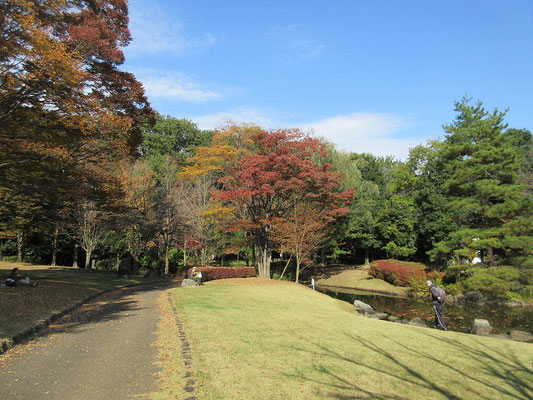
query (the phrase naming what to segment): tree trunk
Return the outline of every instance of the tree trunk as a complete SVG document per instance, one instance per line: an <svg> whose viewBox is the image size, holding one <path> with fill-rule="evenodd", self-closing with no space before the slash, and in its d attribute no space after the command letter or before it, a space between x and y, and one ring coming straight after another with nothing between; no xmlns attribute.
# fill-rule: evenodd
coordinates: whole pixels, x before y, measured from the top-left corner
<svg viewBox="0 0 533 400"><path fill-rule="evenodd" d="M260 247L258 245L258 256L259 256L257 261L258 269L259 276L270 279L270 274L271 254L271 250L267 249L266 246Z"/></svg>
<svg viewBox="0 0 533 400"><path fill-rule="evenodd" d="M4 240L2 239L0 239L0 261L4 260L3 259L3 253L2 249L3 251Z"/></svg>
<svg viewBox="0 0 533 400"><path fill-rule="evenodd" d="M165 244L164 262L164 275L167 276L169 275L169 255L168 257L169 252L168 243L166 246Z"/></svg>
<svg viewBox="0 0 533 400"><path fill-rule="evenodd" d="M365 248L364 254L365 260L364 264L367 265L369 264L369 248Z"/></svg>
<svg viewBox="0 0 533 400"><path fill-rule="evenodd" d="M59 231L58 224L56 223L54 231L53 242L53 248L52 257L51 266L55 267L56 265L57 259L57 255L58 239Z"/></svg>
<svg viewBox="0 0 533 400"><path fill-rule="evenodd" d="M139 264L138 258L132 255L132 272L135 276L136 275L138 274Z"/></svg>
<svg viewBox="0 0 533 400"><path fill-rule="evenodd" d="M85 269L90 269L91 267L90 263L91 257L91 252L86 250L86 254Z"/></svg>
<svg viewBox="0 0 533 400"><path fill-rule="evenodd" d="M72 266L74 267L78 267L77 259L78 257L78 244L76 243L74 243L73 256L73 262Z"/></svg>
<svg viewBox="0 0 533 400"><path fill-rule="evenodd" d="M296 256L296 272L295 283L297 283L299 282L300 264L300 258L297 254Z"/></svg>
<svg viewBox="0 0 533 400"><path fill-rule="evenodd" d="M18 232L17 235L17 258L16 262L23 262L24 242L24 235L22 232Z"/></svg>
<svg viewBox="0 0 533 400"><path fill-rule="evenodd" d="M283 270L281 276L280 274L279 280L283 280L282 279L290 262L292 258L292 255L291 255L288 260Z"/></svg>
<svg viewBox="0 0 533 400"><path fill-rule="evenodd" d="M493 248L491 247L490 246L487 250L487 254L486 258L487 260L486 264L490 266L491 265L493 264L494 258Z"/></svg>
<svg viewBox="0 0 533 400"><path fill-rule="evenodd" d="M183 252L183 266L186 267L186 263L187 257L186 252L186 248L184 245Z"/></svg>

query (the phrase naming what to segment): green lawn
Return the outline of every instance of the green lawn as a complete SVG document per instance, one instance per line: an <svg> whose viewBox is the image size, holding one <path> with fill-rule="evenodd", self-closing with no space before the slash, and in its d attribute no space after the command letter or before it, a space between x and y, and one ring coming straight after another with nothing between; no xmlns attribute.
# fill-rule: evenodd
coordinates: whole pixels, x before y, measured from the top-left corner
<svg viewBox="0 0 533 400"><path fill-rule="evenodd" d="M198 288L178 288L172 292L179 316L191 344L194 374L198 387L197 399L475 399L530 399L533 394L533 345L453 332L445 332L365 318L356 314L351 306L302 286L286 282L250 278L214 281ZM170 390L183 386L182 369L176 368L183 364L179 350L173 353L174 373L170 367L163 375Z"/></svg>
<svg viewBox="0 0 533 400"><path fill-rule="evenodd" d="M48 317L55 311L59 311L78 301L82 300L95 293L129 284L153 281L142 278L127 279L119 278L115 275L77 269L50 270L45 266L33 266L27 264L0 262L0 282L4 282L12 267L19 266L21 274L29 276L32 282L38 281L38 287L5 287L0 289L0 340L12 337L27 327L31 326L37 321Z"/></svg>

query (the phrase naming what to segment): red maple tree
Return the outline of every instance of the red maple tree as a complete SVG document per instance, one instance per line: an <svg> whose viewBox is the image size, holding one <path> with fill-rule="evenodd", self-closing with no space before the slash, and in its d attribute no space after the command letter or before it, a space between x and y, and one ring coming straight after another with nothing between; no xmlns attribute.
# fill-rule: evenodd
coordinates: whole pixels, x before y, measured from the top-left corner
<svg viewBox="0 0 533 400"><path fill-rule="evenodd" d="M272 234L272 227L274 223L287 218L296 205L310 200L321 208L325 219L332 219L349 211L346 205L354 191L340 192L339 175L334 173L330 164L318 165L316 155L325 155L325 147L319 140L306 135L297 129L288 129L270 130L258 129L252 136L253 150L242 158L237 165L226 169L225 174L219 181L221 187L214 191L214 195L228 204L235 210L235 219L229 229L249 231L258 252L258 276L270 278L270 269L271 255L274 245Z"/></svg>

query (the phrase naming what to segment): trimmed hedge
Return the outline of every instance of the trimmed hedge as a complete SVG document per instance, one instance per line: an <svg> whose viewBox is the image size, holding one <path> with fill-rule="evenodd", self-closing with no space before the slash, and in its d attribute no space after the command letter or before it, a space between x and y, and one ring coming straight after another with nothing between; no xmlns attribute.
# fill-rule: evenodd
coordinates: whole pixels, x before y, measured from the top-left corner
<svg viewBox="0 0 533 400"><path fill-rule="evenodd" d="M206 281L222 279L233 278L239 278L256 277L256 271L255 267L225 267L203 266L200 267L196 267L196 271L202 273L202 281ZM188 268L188 276L191 277L191 272L193 268Z"/></svg>
<svg viewBox="0 0 533 400"><path fill-rule="evenodd" d="M376 278L381 279L396 286L402 286L406 287L411 286L411 283L415 281L425 281L429 275L426 273L427 267L422 263L404 262L391 259L393 260L376 260L371 263L369 274Z"/></svg>

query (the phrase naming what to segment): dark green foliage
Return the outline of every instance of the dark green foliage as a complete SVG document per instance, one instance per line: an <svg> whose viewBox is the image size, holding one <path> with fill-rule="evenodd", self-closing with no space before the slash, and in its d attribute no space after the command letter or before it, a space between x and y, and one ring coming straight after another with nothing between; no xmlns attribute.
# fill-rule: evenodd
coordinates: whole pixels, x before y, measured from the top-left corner
<svg viewBox="0 0 533 400"><path fill-rule="evenodd" d="M430 253L433 260L453 257L457 260L462 258L471 259L480 253L485 262L491 264L499 257L514 252L528 254L533 248L531 229L533 222L531 214L533 204L530 198L524 195L524 186L518 183L521 158L516 148L504 133L506 126L503 121L505 113L497 110L490 114L483 108L481 101L474 105L469 105L469 99L463 99L462 103L455 103L458 115L453 123L444 126L447 135L438 153L445 171L443 186L448 203L448 214L446 218L454 229L444 239L437 243Z"/></svg>
<svg viewBox="0 0 533 400"><path fill-rule="evenodd" d="M165 155L170 155L180 165L184 165L189 157L194 155L196 147L208 145L211 137L211 131L201 131L194 122L186 119L179 119L169 116L164 116L158 113L155 125L151 127L145 127L143 130L143 141L140 147L140 151L143 156L150 160L153 167L158 170L164 159Z"/></svg>
<svg viewBox="0 0 533 400"><path fill-rule="evenodd" d="M514 267L506 266L497 266L499 267L479 268L473 268L471 272L471 277L467 278L463 283L465 290L481 292L490 298L501 298L505 297L510 298L514 296L508 292L514 292L519 295L525 293L519 293L527 289L519 282L521 275L520 270Z"/></svg>

